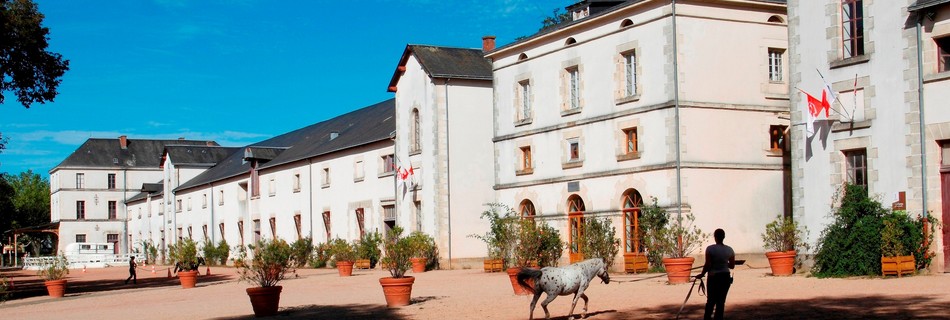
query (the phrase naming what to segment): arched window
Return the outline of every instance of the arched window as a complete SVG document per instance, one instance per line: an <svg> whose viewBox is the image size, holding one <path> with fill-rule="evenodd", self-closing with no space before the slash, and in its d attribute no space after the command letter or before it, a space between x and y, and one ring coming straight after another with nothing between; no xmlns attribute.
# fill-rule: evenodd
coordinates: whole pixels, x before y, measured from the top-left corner
<svg viewBox="0 0 950 320"><path fill-rule="evenodd" d="M781 17L777 15L772 15L767 21L767 22L774 23L783 23L784 21Z"/></svg>
<svg viewBox="0 0 950 320"><path fill-rule="evenodd" d="M411 139L410 152L421 151L421 131L420 118L418 109L413 109L411 115Z"/></svg>
<svg viewBox="0 0 950 320"><path fill-rule="evenodd" d="M576 40L572 37L568 37L565 42L565 46L568 46L576 43Z"/></svg>
<svg viewBox="0 0 950 320"><path fill-rule="evenodd" d="M642 231L639 220L642 215L641 209L642 203L642 198L638 191L634 189L628 189L623 193L622 200L622 209L624 228L623 240L624 246L624 253L641 254L645 251L642 240Z"/></svg>
<svg viewBox="0 0 950 320"><path fill-rule="evenodd" d="M519 207L519 211L522 218L533 219L536 215L535 207L531 201L526 199L520 203Z"/></svg>
<svg viewBox="0 0 950 320"><path fill-rule="evenodd" d="M629 19L624 19L621 23L620 27L623 28L628 27L633 25L633 22Z"/></svg>
<svg viewBox="0 0 950 320"><path fill-rule="evenodd" d="M521 53L518 58L518 61L526 60L528 57L525 53Z"/></svg>
<svg viewBox="0 0 950 320"><path fill-rule="evenodd" d="M581 197L575 194L570 196L568 199L568 210L569 224L568 241L569 257L570 263L575 263L584 259L583 255L581 252L581 237L583 236L584 218L585 206Z"/></svg>

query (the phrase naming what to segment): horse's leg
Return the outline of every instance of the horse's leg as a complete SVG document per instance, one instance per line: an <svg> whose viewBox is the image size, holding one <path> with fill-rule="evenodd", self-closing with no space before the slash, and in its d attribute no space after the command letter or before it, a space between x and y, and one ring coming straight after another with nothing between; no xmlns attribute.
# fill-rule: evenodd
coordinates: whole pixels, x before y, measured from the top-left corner
<svg viewBox="0 0 950 320"><path fill-rule="evenodd" d="M580 292L582 292L583 291L579 291L577 292L576 292L572 300L572 305L570 311L568 315L568 319L573 319L573 312L580 296Z"/></svg>
<svg viewBox="0 0 950 320"><path fill-rule="evenodd" d="M530 306L529 316L529 320L533 320L533 312L540 297L543 291L539 291L535 293L531 303Z"/></svg>
<svg viewBox="0 0 950 320"><path fill-rule="evenodd" d="M584 306L582 316L582 318L586 318L587 316L586 314L588 310L588 296L585 294L587 293L579 293L580 297L584 300Z"/></svg>
<svg viewBox="0 0 950 320"><path fill-rule="evenodd" d="M546 299L541 303L541 305L545 313L545 319L550 319L550 315L547 306L550 303L558 296L557 294L553 294L549 292L547 295Z"/></svg>

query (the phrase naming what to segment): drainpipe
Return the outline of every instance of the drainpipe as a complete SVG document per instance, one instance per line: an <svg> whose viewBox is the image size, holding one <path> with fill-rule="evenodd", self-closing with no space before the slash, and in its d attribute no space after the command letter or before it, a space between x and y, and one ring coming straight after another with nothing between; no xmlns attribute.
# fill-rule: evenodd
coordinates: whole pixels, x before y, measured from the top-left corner
<svg viewBox="0 0 950 320"><path fill-rule="evenodd" d="M917 68L919 120L921 171L922 177L921 181L922 191L922 217L928 218L927 195L927 178L926 143L925 119L924 110L924 96L922 62L922 35L921 26L924 16L921 11L918 11L916 30L917 41L916 45L917 49Z"/></svg>
<svg viewBox="0 0 950 320"><path fill-rule="evenodd" d="M313 215L313 187L312 166L312 162L313 158L308 158L308 196L307 196L309 204L309 218L310 232L310 236L311 242L314 238L313 230L314 226L312 219Z"/></svg>
<svg viewBox="0 0 950 320"><path fill-rule="evenodd" d="M677 204L677 215L678 219L682 217L682 195L681 162L680 112L678 73L678 58L677 39L676 16L676 0L671 1L672 14L671 18L672 22L673 70L674 92L675 130L676 148L676 172Z"/></svg>
<svg viewBox="0 0 950 320"><path fill-rule="evenodd" d="M128 216L127 199L128 190L127 177L127 169L123 169L123 206ZM123 219L123 228L122 241L127 242L124 250L126 254L130 253L129 249L132 243L128 243L128 219ZM119 216L118 212L116 212L116 216Z"/></svg>
<svg viewBox="0 0 950 320"><path fill-rule="evenodd" d="M446 146L446 165L447 173L446 177L447 183L447 192L448 196L447 203L447 212L448 244L448 254L449 270L452 270L452 238L451 215L451 201L452 197L451 190L451 178L450 163L451 157L450 148L451 144L449 140L451 137L449 133L451 125L449 115L449 93L448 86L450 79L446 78L444 82L445 107L446 119L446 139L447 137Z"/></svg>
<svg viewBox="0 0 950 320"><path fill-rule="evenodd" d="M210 217L209 228L211 228L211 240L210 238L212 244L216 243L214 235L215 233L215 229L217 229L217 225L215 224L214 213L215 202L214 201L214 188L213 183L209 183L210 189L210 195L208 204L211 208Z"/></svg>

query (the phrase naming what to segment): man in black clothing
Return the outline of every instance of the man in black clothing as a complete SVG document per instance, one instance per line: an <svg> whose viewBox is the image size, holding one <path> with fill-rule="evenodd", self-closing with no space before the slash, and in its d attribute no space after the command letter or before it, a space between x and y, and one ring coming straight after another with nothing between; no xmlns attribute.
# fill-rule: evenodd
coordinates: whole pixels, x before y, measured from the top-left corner
<svg viewBox="0 0 950 320"><path fill-rule="evenodd" d="M714 233L714 237L716 244L708 246L705 252L705 263L701 273L695 277L700 280L708 271L710 275L707 284L707 301L705 309L704 319L714 319L719 320L723 319L725 299L733 280L730 272L735 266L735 254L732 248L723 244L725 234L723 229L716 229ZM715 308L715 318L712 317L714 308Z"/></svg>
<svg viewBox="0 0 950 320"><path fill-rule="evenodd" d="M125 284L126 284L130 281L128 280L133 280L133 284L137 284L136 265L135 258L134 256L130 256L129 265L129 270L130 276L126 279Z"/></svg>

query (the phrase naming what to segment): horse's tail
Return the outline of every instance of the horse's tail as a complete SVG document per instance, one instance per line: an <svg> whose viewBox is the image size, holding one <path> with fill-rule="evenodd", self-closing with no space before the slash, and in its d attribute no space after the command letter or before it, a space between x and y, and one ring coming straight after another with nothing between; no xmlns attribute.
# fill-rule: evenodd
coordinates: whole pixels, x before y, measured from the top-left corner
<svg viewBox="0 0 950 320"><path fill-rule="evenodd" d="M516 276L518 284L524 288L534 293L538 292L537 291L537 284L543 272L539 269L529 268L523 268ZM526 281L530 279L534 281L535 286L533 286Z"/></svg>

